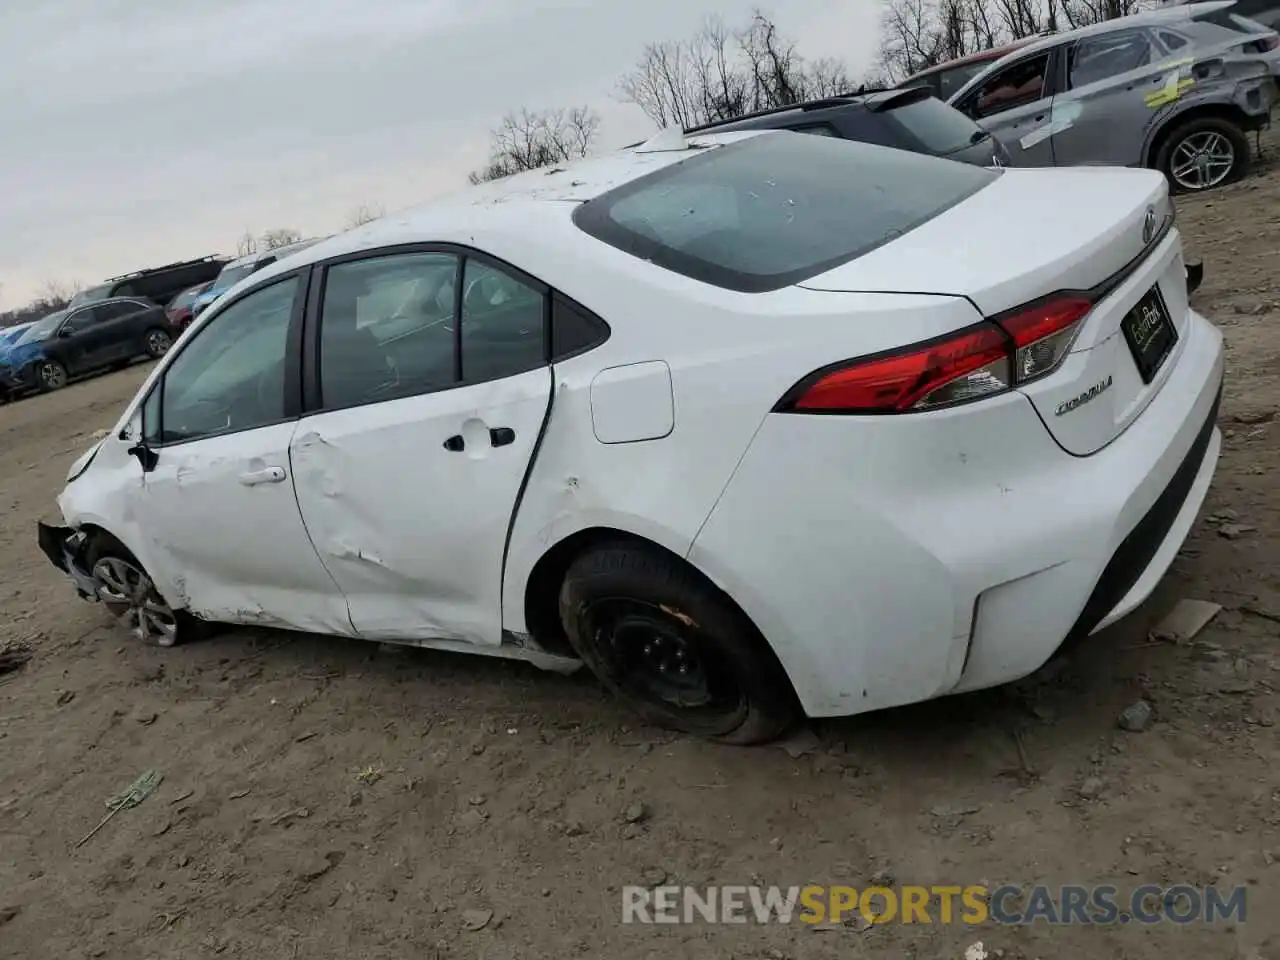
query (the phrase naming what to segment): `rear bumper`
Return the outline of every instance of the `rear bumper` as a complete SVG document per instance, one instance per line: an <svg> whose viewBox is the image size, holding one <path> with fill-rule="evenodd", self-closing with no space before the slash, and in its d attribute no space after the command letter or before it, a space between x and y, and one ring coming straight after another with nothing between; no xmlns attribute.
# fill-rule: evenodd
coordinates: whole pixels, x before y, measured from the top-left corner
<svg viewBox="0 0 1280 960"><path fill-rule="evenodd" d="M1221 448L1215 418L1223 371L1221 335L1208 321L1192 312L1176 368L1140 416L1115 440L1092 456L1069 456L1056 445L1025 397L1012 394L973 405L904 418L855 418L773 415L765 421L688 557L739 602L771 644L810 716L847 715L1010 682L1041 667L1070 636L1093 631L1129 612L1146 598L1172 562L1203 501Z"/></svg>
<svg viewBox="0 0 1280 960"><path fill-rule="evenodd" d="M86 600L97 601L96 583L86 567L84 553L87 543L87 536L68 527L45 524L37 521L37 537L39 547L53 565L69 576L78 594Z"/></svg>

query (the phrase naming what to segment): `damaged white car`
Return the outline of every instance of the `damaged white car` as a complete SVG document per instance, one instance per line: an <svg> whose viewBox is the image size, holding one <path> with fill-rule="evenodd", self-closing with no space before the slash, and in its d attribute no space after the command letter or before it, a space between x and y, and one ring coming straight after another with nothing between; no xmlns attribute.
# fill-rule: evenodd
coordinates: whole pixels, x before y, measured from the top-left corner
<svg viewBox="0 0 1280 960"><path fill-rule="evenodd" d="M325 241L246 280L201 317L152 374L105 439L75 463L59 501L65 526L40 525L40 546L86 598L99 599L143 639L171 645L205 621L254 624L516 658L561 670L586 663L609 688L662 724L734 743L770 739L798 716L846 715L1007 682L1039 668L1066 639L1091 633L1139 605L1172 561L1203 500L1218 458L1222 341L1215 327L1188 307L1180 242L1164 178L1154 170L993 170L831 138L769 132L683 138L672 131L632 151L499 181Z"/></svg>

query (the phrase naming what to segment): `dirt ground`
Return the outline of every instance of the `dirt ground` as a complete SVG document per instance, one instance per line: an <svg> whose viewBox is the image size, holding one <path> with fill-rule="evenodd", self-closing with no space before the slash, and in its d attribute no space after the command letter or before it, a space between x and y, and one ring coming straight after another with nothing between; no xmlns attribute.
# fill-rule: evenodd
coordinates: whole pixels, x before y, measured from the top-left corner
<svg viewBox="0 0 1280 960"><path fill-rule="evenodd" d="M1157 596L1133 617L1086 643L1063 662L1014 687L817 726L809 750L723 748L641 727L585 675L561 678L518 664L274 633L231 633L172 651L141 647L113 629L101 608L81 601L35 547L34 520L49 515L69 463L113 417L147 372L145 365L0 409L0 636L29 641L35 656L0 681L0 958L336 958L959 957L977 940L996 958L1280 958L1280 749L1274 724L1280 704L1280 497L1274 479L1280 456L1280 145L1270 140L1270 162L1242 183L1178 207L1190 255L1204 258L1208 276L1194 303L1226 331L1229 359L1222 462L1203 516ZM622 925L620 887L629 884L865 884L884 869L900 884L1248 884L1245 924L1082 927L902 926ZM1215 601L1225 609L1190 645L1149 641L1148 628L1179 596ZM164 775L158 790L75 848L106 811L105 800L153 768ZM1117 715L1140 698L1154 705L1154 721L1140 733L1119 729Z"/></svg>

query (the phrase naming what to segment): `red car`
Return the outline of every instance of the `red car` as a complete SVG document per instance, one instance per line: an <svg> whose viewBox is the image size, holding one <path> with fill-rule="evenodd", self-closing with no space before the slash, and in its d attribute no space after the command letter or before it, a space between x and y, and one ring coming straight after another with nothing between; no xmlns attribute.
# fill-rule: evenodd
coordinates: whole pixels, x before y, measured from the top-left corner
<svg viewBox="0 0 1280 960"><path fill-rule="evenodd" d="M166 317L176 330L181 333L193 320L192 305L196 297L208 289L213 281L209 281L186 289L177 295L166 307Z"/></svg>
<svg viewBox="0 0 1280 960"><path fill-rule="evenodd" d="M945 62L916 73L897 85L901 87L927 85L938 99L945 101L985 67L1006 55L1039 38L1035 36L1015 41L1011 43Z"/></svg>

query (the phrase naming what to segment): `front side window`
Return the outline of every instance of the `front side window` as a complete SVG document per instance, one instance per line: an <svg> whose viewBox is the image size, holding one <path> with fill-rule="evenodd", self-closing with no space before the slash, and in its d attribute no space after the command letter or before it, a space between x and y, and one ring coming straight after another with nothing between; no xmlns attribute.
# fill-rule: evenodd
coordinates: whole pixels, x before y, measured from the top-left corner
<svg viewBox="0 0 1280 960"><path fill-rule="evenodd" d="M726 146L714 148L623 185L578 206L572 218L588 234L634 256L697 280L745 293L772 290L800 282L857 257L936 217L1001 176L1000 171L842 139L767 133Z"/></svg>
<svg viewBox="0 0 1280 960"><path fill-rule="evenodd" d="M1049 55L1045 53L1022 60L999 71L982 84L972 97L966 98L975 116L986 117L1017 107L1033 103L1043 98Z"/></svg>
<svg viewBox="0 0 1280 960"><path fill-rule="evenodd" d="M1145 32L1133 30L1120 32L1081 40L1070 49L1068 64L1069 86L1073 89L1124 74L1150 64L1152 60L1152 45Z"/></svg>
<svg viewBox="0 0 1280 960"><path fill-rule="evenodd" d="M456 384L454 306L460 259L452 253L427 252L388 255L337 264L327 269L321 306L319 379L322 402L326 408L335 409L438 390Z"/></svg>
<svg viewBox="0 0 1280 960"><path fill-rule="evenodd" d="M103 319L103 306L84 308L71 313L62 327L60 332L67 333L77 333L83 331Z"/></svg>
<svg viewBox="0 0 1280 960"><path fill-rule="evenodd" d="M298 277L290 277L253 292L220 311L180 352L166 371L162 384L158 433L161 443L183 442L207 436L250 429L285 419L284 393L288 330L299 285Z"/></svg>

